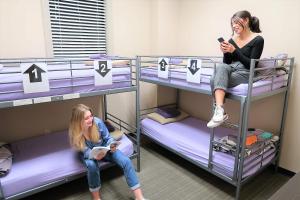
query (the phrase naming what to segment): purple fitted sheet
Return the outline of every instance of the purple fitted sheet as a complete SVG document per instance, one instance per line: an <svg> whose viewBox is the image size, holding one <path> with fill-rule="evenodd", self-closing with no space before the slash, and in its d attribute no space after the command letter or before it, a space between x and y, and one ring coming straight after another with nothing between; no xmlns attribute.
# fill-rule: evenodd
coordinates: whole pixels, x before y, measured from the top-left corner
<svg viewBox="0 0 300 200"><path fill-rule="evenodd" d="M201 68L201 79L199 84L194 83L190 83L186 81L186 68L174 68L170 69L169 75L168 79L159 78L157 74L157 67L141 67L141 78L144 79L177 85L196 89L200 89L204 90L211 91L210 84L210 78L213 73L213 68ZM265 92L277 89L287 84L287 75L279 75L274 78L273 87L272 84L272 79L260 80L253 83L252 92L253 96L261 94ZM228 90L229 93L236 95L246 96L248 91L248 84L241 84L237 86L229 89Z"/></svg>
<svg viewBox="0 0 300 200"><path fill-rule="evenodd" d="M63 64L48 64L48 75L50 90L49 92L43 92L28 94L24 94L23 89L22 77L19 65L17 66L3 67L0 71L0 101L7 101L39 97L59 95L75 93L85 93L102 90L109 89L129 87L131 86L131 73L129 65L121 66L114 66L112 69L112 78L113 84L109 85L97 86L94 85L94 69L91 68L91 66L87 66L83 64L72 64L72 70L70 70L70 64Z"/></svg>
<svg viewBox="0 0 300 200"><path fill-rule="evenodd" d="M53 182L66 179L71 176L80 174L86 172L85 168L79 159L77 152L71 148L68 139L68 134L66 130L62 132L59 132L32 138L12 143L13 161L12 168L8 175L0 179L4 196L7 197ZM126 155L129 156L133 153L133 144L125 135L120 139L121 143L118 148Z"/></svg>
<svg viewBox="0 0 300 200"><path fill-rule="evenodd" d="M163 125L151 119L146 118L141 121L142 133L178 152L186 156L207 167L208 166L209 152L210 130L206 125L206 122L200 120L192 117L190 117L181 121ZM221 152L213 151L213 169L218 172L226 176L231 178L233 177L234 163L234 156ZM260 167L261 155L253 154L245 159L244 164L243 176L244 178L256 172ZM237 135L237 132L232 129L221 127L215 128L215 140L216 140L227 135ZM270 149L263 154L263 165L267 164L275 155L275 149Z"/></svg>

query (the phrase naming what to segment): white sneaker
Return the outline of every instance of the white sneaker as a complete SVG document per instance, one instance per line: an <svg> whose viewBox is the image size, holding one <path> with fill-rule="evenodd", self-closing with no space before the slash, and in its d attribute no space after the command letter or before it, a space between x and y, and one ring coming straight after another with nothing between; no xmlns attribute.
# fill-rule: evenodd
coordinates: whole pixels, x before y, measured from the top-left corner
<svg viewBox="0 0 300 200"><path fill-rule="evenodd" d="M218 126L222 124L222 123L228 119L228 116L225 112L224 114L224 109L220 106L216 106L214 112L214 114L211 120L207 123L207 127L209 128L213 128Z"/></svg>

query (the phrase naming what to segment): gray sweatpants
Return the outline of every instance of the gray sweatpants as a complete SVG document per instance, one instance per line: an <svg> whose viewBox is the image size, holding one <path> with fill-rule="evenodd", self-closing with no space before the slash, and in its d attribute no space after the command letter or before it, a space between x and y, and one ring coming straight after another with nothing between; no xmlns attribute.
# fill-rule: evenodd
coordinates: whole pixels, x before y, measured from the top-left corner
<svg viewBox="0 0 300 200"><path fill-rule="evenodd" d="M235 62L231 64L228 64L230 65L224 63L220 64L217 65L214 74L211 78L210 82L212 94L217 89L222 89L227 92L227 88L230 88L238 85L242 83L248 83L249 79L249 70L245 68L243 64L239 62Z"/></svg>

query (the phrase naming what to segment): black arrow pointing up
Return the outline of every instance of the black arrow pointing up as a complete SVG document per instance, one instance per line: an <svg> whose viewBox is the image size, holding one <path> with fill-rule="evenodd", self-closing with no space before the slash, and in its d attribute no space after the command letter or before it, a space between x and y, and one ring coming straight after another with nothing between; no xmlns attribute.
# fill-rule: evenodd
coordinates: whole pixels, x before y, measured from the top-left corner
<svg viewBox="0 0 300 200"><path fill-rule="evenodd" d="M191 60L191 63L189 68L188 68L190 72L194 75L200 68L198 68L197 64L197 60Z"/></svg>
<svg viewBox="0 0 300 200"><path fill-rule="evenodd" d="M42 82L42 78L41 73L45 73L45 71L36 65L34 64L32 65L30 65L32 66L28 68L24 73L25 75L26 73L29 74L29 78L31 83L34 82Z"/></svg>
<svg viewBox="0 0 300 200"><path fill-rule="evenodd" d="M166 69L167 62L163 59L159 62L160 68L161 71L165 71Z"/></svg>
<svg viewBox="0 0 300 200"><path fill-rule="evenodd" d="M110 70L109 68L108 70L107 61L100 61L98 62L99 66L99 67L100 68L95 70L103 77L107 76L106 75Z"/></svg>

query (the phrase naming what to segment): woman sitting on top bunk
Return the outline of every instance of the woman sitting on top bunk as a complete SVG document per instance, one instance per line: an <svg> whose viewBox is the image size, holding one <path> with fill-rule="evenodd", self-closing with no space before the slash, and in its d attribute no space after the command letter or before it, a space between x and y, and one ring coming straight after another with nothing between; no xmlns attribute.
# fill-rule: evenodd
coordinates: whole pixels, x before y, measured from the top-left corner
<svg viewBox="0 0 300 200"><path fill-rule="evenodd" d="M92 112L90 108L82 104L78 104L77 106L73 108L69 128L69 132L70 142L73 147L80 152L81 158L83 162L87 169L87 176L89 188L94 200L100 200L100 195L99 190L101 185L100 178L100 171L98 163L99 160L103 160L113 162L120 166L123 170L128 185L134 193L136 200L145 200L141 190L139 181L134 168L132 164L130 159L114 146L110 145L114 140L110 135L103 121L97 117L93 117ZM91 149L97 146L110 146L110 151L105 154L99 154L94 158L90 158Z"/></svg>
<svg viewBox="0 0 300 200"><path fill-rule="evenodd" d="M228 115L224 111L223 105L227 88L230 88L238 85L242 83L248 83L249 79L250 65L251 59L259 59L262 53L264 45L264 41L263 37L257 34L261 32L259 25L259 21L257 17L252 16L248 11L239 11L233 15L231 19L231 23L233 34L232 38L228 41L220 41L220 48L224 55L223 60L223 64L217 65L215 73L211 80L211 85L212 93L214 97L215 103L214 113L212 118L207 125L210 129L221 125L224 121L228 119Z"/></svg>

